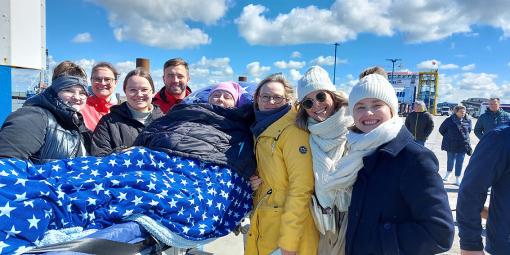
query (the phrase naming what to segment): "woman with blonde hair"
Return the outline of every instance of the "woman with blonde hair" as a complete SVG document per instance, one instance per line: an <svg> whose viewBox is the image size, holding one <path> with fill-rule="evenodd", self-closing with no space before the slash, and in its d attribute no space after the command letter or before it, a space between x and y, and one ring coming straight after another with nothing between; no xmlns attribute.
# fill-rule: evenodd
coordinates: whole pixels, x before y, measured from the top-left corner
<svg viewBox="0 0 510 255"><path fill-rule="evenodd" d="M280 74L273 74L259 83L255 93L255 122L251 129L256 139L255 149L257 162L257 174L260 178L259 186L255 193L253 202L254 208L250 220L251 224L246 241L245 254L268 254L280 252L284 255L299 255L317 254L317 249L319 237L310 210L310 201L314 187L311 156L307 132L296 126L296 110L293 106L293 89L287 80Z"/></svg>

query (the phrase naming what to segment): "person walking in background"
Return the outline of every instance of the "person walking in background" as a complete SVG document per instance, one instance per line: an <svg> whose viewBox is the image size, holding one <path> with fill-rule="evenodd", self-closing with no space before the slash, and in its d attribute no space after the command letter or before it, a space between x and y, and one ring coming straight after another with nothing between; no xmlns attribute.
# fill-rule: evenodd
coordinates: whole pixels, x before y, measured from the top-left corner
<svg viewBox="0 0 510 255"><path fill-rule="evenodd" d="M256 90L254 97L254 104L256 120L251 129L256 139L255 151L257 162L257 174L261 179L260 187L255 191L253 202L254 207L250 220L251 224L246 241L245 254L249 255L258 254L263 255L279 252L284 255L312 255L317 254L319 235L310 211L310 202L314 187L314 181L308 133L296 126L296 111L293 105L293 90L289 82L280 74L273 74L261 81Z"/></svg>
<svg viewBox="0 0 510 255"><path fill-rule="evenodd" d="M0 158L15 158L29 161L35 164L42 164L53 160L70 158L87 155L90 148L90 132L84 125L82 116L80 112L84 107L87 99L87 90L86 73L81 67L69 61L64 61L55 67L51 85L41 93L29 98L21 108L10 114L0 129Z"/></svg>
<svg viewBox="0 0 510 255"><path fill-rule="evenodd" d="M102 117L93 134L91 150L91 154L95 156L104 156L114 152L119 152L131 147L139 133L154 120L164 115L158 107L151 104L154 90L153 80L148 72L140 68L128 72L124 80L123 87L127 101L119 105L115 105L111 107L111 112L103 117Z"/></svg>
<svg viewBox="0 0 510 255"><path fill-rule="evenodd" d="M393 87L384 76L377 74L369 74L363 78L353 87L349 96L349 109L353 116L354 124L347 136L348 154L341 158L337 170L322 184L324 189L335 193L349 204L346 240L346 254L412 254L416 255L435 254L449 250L453 242L454 225L447 195L437 171L439 167L437 159L432 151L416 143L398 115L398 100ZM337 180L352 183L352 189L346 189L338 185Z"/></svg>
<svg viewBox="0 0 510 255"><path fill-rule="evenodd" d="M488 109L482 114L481 114L476 123L474 130L475 135L480 139L487 133L498 126L510 122L510 114L506 112L500 108L500 98L490 98L488 102Z"/></svg>
<svg viewBox="0 0 510 255"><path fill-rule="evenodd" d="M484 135L478 144L468 165L461 185L460 185L457 203L457 220L459 228L460 246L462 255L482 255L484 246L482 240L482 228L480 214L486 201L488 188L491 187L489 213L486 226L486 244L485 248L488 253L497 255L510 254L510 243L509 241L510 227L510 127L507 123Z"/></svg>
<svg viewBox="0 0 510 255"><path fill-rule="evenodd" d="M163 81L165 86L154 96L153 100L153 104L158 105L162 111L165 115L174 105L180 102L187 96L191 93L191 89L188 87L188 83L190 80L189 72L189 68L187 62L180 58L174 58L165 62L163 69L164 71L163 77Z"/></svg>
<svg viewBox="0 0 510 255"><path fill-rule="evenodd" d="M455 169L456 185L460 185L461 180L460 177L461 175L463 162L466 154L471 155L470 134L472 128L471 119L466 114L466 107L458 104L454 109L454 114L444 120L439 129L440 134L443 136L441 147L441 149L447 152L447 172L443 179L443 180L448 182L455 164Z"/></svg>
<svg viewBox="0 0 510 255"><path fill-rule="evenodd" d="M83 109L82 112L85 124L89 130L94 131L100 119L105 115L109 113L112 106L117 104L117 100L114 94L115 89L117 85L118 72L112 64L107 62L100 62L93 67L91 73L92 95L88 97L86 105Z"/></svg>
<svg viewBox="0 0 510 255"><path fill-rule="evenodd" d="M410 131L413 136L415 141L420 144L424 146L428 136L432 133L434 126L432 115L426 111L426 106L424 102L420 100L416 100L413 105L414 111L409 114L406 118L405 123L406 128Z"/></svg>
<svg viewBox="0 0 510 255"><path fill-rule="evenodd" d="M346 136L349 128L352 124L352 118L348 112L347 103L348 99L346 94L342 92L337 92L335 86L331 81L327 72L322 68L318 66L313 66L305 72L303 76L298 82L297 92L298 100L298 111L296 119L297 126L305 130L310 132L310 143L315 181L315 193L322 208L328 208L332 218L334 219L335 225L333 229L325 229L327 226L320 226L320 222L316 222L317 227L321 233L319 244L318 253L323 255L340 254L344 254L345 250L345 233L347 222L347 218L346 213L349 205L342 203L343 201L328 197L329 193L324 193L321 186L317 185L324 176L336 171L341 171L337 167L338 161L345 155L346 149ZM334 204L338 201L338 205Z"/></svg>

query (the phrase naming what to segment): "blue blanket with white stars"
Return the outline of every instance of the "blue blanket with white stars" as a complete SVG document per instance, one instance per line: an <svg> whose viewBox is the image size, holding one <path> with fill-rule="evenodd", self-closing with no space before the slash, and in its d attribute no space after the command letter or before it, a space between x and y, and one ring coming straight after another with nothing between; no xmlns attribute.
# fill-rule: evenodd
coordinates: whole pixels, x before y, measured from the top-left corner
<svg viewBox="0 0 510 255"><path fill-rule="evenodd" d="M85 229L101 229L111 225L141 216L147 217L186 240L199 241L220 237L229 233L251 209L251 191L248 181L227 167L203 163L196 160L174 156L141 147L137 147L129 151L104 157L85 157L55 161L42 165L33 165L26 161L14 159L0 159L0 254L8 254L25 251L43 239L48 230L81 227Z"/></svg>

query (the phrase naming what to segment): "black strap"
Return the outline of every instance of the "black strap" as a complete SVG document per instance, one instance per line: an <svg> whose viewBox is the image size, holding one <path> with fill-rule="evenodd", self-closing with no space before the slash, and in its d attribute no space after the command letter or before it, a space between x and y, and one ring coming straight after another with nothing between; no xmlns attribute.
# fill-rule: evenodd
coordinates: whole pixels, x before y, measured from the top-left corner
<svg viewBox="0 0 510 255"><path fill-rule="evenodd" d="M33 254L39 254L49 252L69 251L100 255L116 255L135 254L139 252L149 244L151 240L146 239L146 240L133 244L108 240L107 239L85 238L83 239L77 240L51 245L36 248L29 251L26 253Z"/></svg>

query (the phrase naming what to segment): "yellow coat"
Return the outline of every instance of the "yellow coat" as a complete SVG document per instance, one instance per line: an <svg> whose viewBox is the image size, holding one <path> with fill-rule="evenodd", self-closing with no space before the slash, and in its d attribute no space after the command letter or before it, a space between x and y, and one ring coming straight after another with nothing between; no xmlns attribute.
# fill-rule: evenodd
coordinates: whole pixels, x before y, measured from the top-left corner
<svg viewBox="0 0 510 255"><path fill-rule="evenodd" d="M245 254L267 255L279 247L289 251L296 251L300 255L317 254L319 235L311 215L310 206L310 201L314 188L314 182L311 153L309 143L309 134L295 125L296 111L292 108L288 113L268 127L257 139L255 148L256 152L258 174L263 180L254 197L254 210L251 216L251 224L246 243Z"/></svg>

